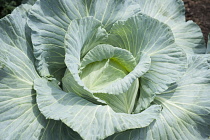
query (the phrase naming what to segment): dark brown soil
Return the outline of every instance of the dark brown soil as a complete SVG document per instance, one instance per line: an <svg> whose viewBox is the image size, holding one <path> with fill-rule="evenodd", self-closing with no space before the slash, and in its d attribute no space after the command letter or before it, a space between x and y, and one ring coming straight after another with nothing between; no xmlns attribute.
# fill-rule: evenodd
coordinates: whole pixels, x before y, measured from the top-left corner
<svg viewBox="0 0 210 140"><path fill-rule="evenodd" d="M201 28L202 31L204 35L205 40L207 41L207 37L210 32L210 0L183 0L185 4L186 10L186 16L187 20L192 20L198 24Z"/></svg>

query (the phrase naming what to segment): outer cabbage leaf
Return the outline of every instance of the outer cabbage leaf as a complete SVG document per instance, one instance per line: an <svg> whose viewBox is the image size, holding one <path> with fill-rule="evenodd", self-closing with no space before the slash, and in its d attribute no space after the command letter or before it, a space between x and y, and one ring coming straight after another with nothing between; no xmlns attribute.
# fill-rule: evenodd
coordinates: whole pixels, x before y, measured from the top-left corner
<svg viewBox="0 0 210 140"><path fill-rule="evenodd" d="M210 135L210 100L209 96L210 86L210 63L209 65L210 55L205 56L193 56L189 61L188 69L184 75L177 83L172 86L162 94L157 96L154 101L154 103L162 105L163 108L158 119L149 126L145 128L141 129L129 130L125 132L116 134L106 139L125 140L142 140L140 139L149 140L153 140L162 139L160 140L177 139L187 140L192 139L208 139Z"/></svg>
<svg viewBox="0 0 210 140"><path fill-rule="evenodd" d="M32 42L33 42L35 58L37 59L36 65L39 73L43 76L53 76L59 80L62 78L65 71L66 66L64 63L64 54L65 56L64 47L64 38L68 27L72 20L76 19L80 19L87 16L92 16L97 19L100 20L105 28L108 29L112 26L113 23L121 19L126 19L131 16L138 12L139 12L139 5L130 0L58 0L38 0L31 10L29 19L28 23L31 29L33 30L32 35Z"/></svg>
<svg viewBox="0 0 210 140"><path fill-rule="evenodd" d="M75 131L79 133L82 138L86 140L96 140L103 139L110 135L115 134L113 133L124 131L128 129L132 129L144 127L148 126L158 115L160 112L161 107L157 105L152 106L142 112L138 114L134 114L116 113L108 106L97 105L90 102L86 100L71 92L68 93L61 90L58 85L54 82L50 82L45 79L40 78L35 80L35 89L37 92L37 100L40 111L44 114L46 118L50 118L56 120L60 120Z"/></svg>
<svg viewBox="0 0 210 140"><path fill-rule="evenodd" d="M10 139L33 140L42 139L46 140L61 139L80 139L79 135L73 131L60 121L48 120L42 115L37 106L36 101L36 94L33 88L33 80L39 77L34 67L34 61L31 42L30 37L30 31L26 25L26 19L27 15L26 11L28 11L32 6L25 4L15 9L12 14L0 19L0 51L0 116L0 139Z"/></svg>
<svg viewBox="0 0 210 140"><path fill-rule="evenodd" d="M190 54L196 53L201 54L205 53L206 49L205 44L201 30L198 25L191 21L185 22L185 13L184 4L182 0L133 0L135 1L139 4L141 8L141 12L162 22L168 25L171 29L173 33L175 40L176 44L185 50L185 52L189 53Z"/></svg>
<svg viewBox="0 0 210 140"><path fill-rule="evenodd" d="M183 50L174 45L169 46L169 47L159 51L155 54L151 56L151 66L149 70L146 74L141 77L140 82L141 83L140 90L140 98L139 98L135 112L139 112L139 111L148 107L153 100L156 94L162 94L162 91L166 90L170 85L171 84L177 81L182 76L186 69L186 55L183 51Z"/></svg>
<svg viewBox="0 0 210 140"><path fill-rule="evenodd" d="M132 17L125 21L120 21L114 24L111 30L111 32L107 42L114 46L117 46L121 48L129 50L133 55L136 59L136 60L141 62L141 57L144 58L143 54L150 56L151 60L151 65L147 73L141 76L140 82L141 84L139 105L138 106L136 112L138 112L143 109L148 107L151 102L153 101L155 94L159 94L168 88L169 84L176 82L178 78L180 78L185 70L186 60L186 56L182 49L178 47L174 44L174 40L173 33L167 25L162 23L155 19L150 17L143 14L139 14L133 17Z"/></svg>
<svg viewBox="0 0 210 140"><path fill-rule="evenodd" d="M140 4L141 10L142 12L161 21L165 23L168 22L172 23L170 24L176 24L172 21L179 22L185 22L185 13L184 2L181 0L164 0L160 1L154 0L133 0Z"/></svg>

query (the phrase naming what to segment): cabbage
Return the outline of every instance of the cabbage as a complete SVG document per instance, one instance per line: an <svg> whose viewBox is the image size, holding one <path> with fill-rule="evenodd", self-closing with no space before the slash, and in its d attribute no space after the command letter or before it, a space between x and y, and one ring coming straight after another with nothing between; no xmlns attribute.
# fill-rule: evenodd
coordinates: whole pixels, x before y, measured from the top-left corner
<svg viewBox="0 0 210 140"><path fill-rule="evenodd" d="M109 140L171 140L208 139L210 135L210 65L209 44L207 50L200 28L192 21L185 22L184 5L181 0L89 0L41 0L35 1L31 0L18 7L10 14L0 20L0 121L0 139L36 140L40 139L47 140L98 140L102 139Z"/></svg>

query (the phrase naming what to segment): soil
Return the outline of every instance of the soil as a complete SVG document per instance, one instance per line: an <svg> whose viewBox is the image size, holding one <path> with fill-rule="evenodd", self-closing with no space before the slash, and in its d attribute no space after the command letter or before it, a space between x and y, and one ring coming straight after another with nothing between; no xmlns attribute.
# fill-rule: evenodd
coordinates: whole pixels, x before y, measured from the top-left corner
<svg viewBox="0 0 210 140"><path fill-rule="evenodd" d="M204 35L204 37L207 43L208 34L210 33L210 0L183 0L185 4L186 12L186 19L189 20L193 20L195 22L200 26L202 31Z"/></svg>

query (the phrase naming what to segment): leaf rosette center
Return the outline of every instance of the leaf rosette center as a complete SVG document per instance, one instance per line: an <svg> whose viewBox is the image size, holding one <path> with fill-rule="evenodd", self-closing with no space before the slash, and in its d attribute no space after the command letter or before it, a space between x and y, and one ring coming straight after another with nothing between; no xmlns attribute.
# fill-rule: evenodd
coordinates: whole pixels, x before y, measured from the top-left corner
<svg viewBox="0 0 210 140"><path fill-rule="evenodd" d="M104 45L99 45L94 48L86 54L84 58L82 60L80 70L80 76L82 80L85 84L90 90L95 91L102 89L106 87L112 83L117 81L123 78L130 72L133 70L136 64L135 58L133 56L129 51L108 45L102 44Z"/></svg>

